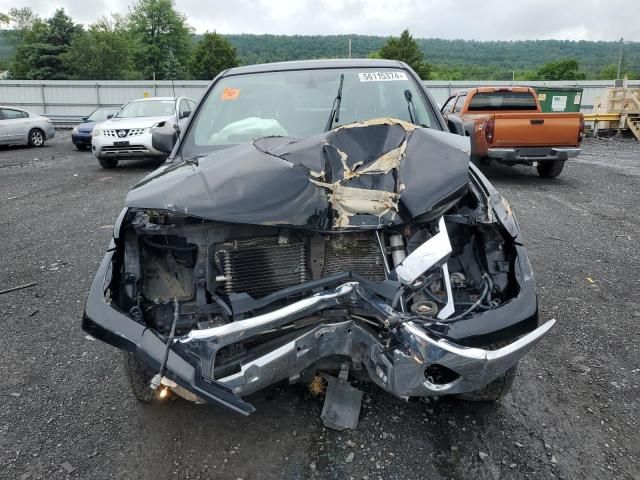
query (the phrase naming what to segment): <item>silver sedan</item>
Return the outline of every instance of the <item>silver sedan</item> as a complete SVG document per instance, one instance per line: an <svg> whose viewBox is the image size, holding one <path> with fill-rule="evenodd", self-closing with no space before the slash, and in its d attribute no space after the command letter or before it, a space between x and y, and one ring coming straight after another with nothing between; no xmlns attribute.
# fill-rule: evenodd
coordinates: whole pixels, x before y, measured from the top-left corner
<svg viewBox="0 0 640 480"><path fill-rule="evenodd" d="M36 147L42 147L45 141L55 137L55 129L51 121L47 118L36 114L12 107L8 107L0 106L0 144L25 144Z"/></svg>

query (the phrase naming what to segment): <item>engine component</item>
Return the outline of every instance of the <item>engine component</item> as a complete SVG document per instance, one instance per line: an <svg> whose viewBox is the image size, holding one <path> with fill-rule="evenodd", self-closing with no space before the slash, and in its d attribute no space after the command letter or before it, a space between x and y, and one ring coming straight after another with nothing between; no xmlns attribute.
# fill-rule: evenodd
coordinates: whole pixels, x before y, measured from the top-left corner
<svg viewBox="0 0 640 480"><path fill-rule="evenodd" d="M411 310L414 314L426 317L435 317L438 312L438 308L436 303L432 301L421 301L419 302L414 302L411 307Z"/></svg>
<svg viewBox="0 0 640 480"><path fill-rule="evenodd" d="M405 245L403 239L402 235L394 234L389 237L389 241L390 249L394 267L397 267L406 257Z"/></svg>
<svg viewBox="0 0 640 480"><path fill-rule="evenodd" d="M309 275L306 264L306 248L304 242L278 243L278 237L267 237L255 239L235 241L230 247L218 251L218 255L222 257L226 279L225 288L226 293L246 293L255 298L260 298L278 290L309 280Z"/></svg>
<svg viewBox="0 0 640 480"><path fill-rule="evenodd" d="M325 261L322 273L323 277L342 272L350 271L372 281L383 281L385 278L384 261L374 232L367 232L363 233L334 235L329 237L325 250Z"/></svg>
<svg viewBox="0 0 640 480"><path fill-rule="evenodd" d="M228 242L216 254L224 271L226 293L245 293L257 299L279 290L317 278L329 276L333 274L349 271L372 281L382 281L386 278L383 255L377 242L374 231L353 234L330 235L326 237L308 237L301 240L290 238L287 243L278 242L278 236Z"/></svg>

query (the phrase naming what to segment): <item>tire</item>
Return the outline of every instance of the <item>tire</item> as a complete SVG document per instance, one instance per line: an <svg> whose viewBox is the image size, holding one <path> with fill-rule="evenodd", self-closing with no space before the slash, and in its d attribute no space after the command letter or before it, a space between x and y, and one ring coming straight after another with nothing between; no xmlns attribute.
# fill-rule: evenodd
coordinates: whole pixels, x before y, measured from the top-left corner
<svg viewBox="0 0 640 480"><path fill-rule="evenodd" d="M164 403L159 397L160 389L154 391L150 387L150 383L156 372L152 370L144 364L132 353L124 351L123 354L124 367L134 396L139 402L150 404L155 404Z"/></svg>
<svg viewBox="0 0 640 480"><path fill-rule="evenodd" d="M98 158L98 160L103 169L112 169L118 166L118 159L108 158Z"/></svg>
<svg viewBox="0 0 640 480"><path fill-rule="evenodd" d="M467 401L480 402L493 402L498 401L505 397L508 394L512 387L517 374L517 364L508 370L501 376L481 389L473 392L469 392L457 395L457 398Z"/></svg>
<svg viewBox="0 0 640 480"><path fill-rule="evenodd" d="M28 136L28 145L31 147L43 147L46 139L44 132L37 128L33 128L35 129L30 130Z"/></svg>
<svg viewBox="0 0 640 480"><path fill-rule="evenodd" d="M88 150L89 147L87 145L79 144L75 144L76 148L81 151L85 151Z"/></svg>
<svg viewBox="0 0 640 480"><path fill-rule="evenodd" d="M559 176L563 169L565 161L553 161L551 162L543 162L538 164L537 169L539 176L543 178L554 178Z"/></svg>

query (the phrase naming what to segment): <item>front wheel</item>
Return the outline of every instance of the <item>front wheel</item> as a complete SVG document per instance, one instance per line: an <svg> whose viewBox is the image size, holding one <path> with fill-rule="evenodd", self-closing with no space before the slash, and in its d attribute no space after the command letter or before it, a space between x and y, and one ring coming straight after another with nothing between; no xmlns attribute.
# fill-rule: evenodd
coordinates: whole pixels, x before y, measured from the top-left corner
<svg viewBox="0 0 640 480"><path fill-rule="evenodd" d="M128 378L133 395L139 401L143 403L154 404L161 403L161 399L159 395L160 389L154 390L150 388L151 381L156 372L152 370L146 365L141 362L135 355L127 351L123 351L124 368Z"/></svg>
<svg viewBox="0 0 640 480"><path fill-rule="evenodd" d="M45 136L43 131L39 129L32 129L28 135L28 142L29 146L34 147L42 147L45 142Z"/></svg>
<svg viewBox="0 0 640 480"><path fill-rule="evenodd" d="M537 169L539 176L543 178L554 178L560 175L563 169L564 165L564 161L553 161L551 162L543 162L538 164Z"/></svg>
<svg viewBox="0 0 640 480"><path fill-rule="evenodd" d="M481 389L473 392L458 394L457 397L465 401L484 402L494 402L502 399L510 392L517 374L517 364L516 364L499 377Z"/></svg>
<svg viewBox="0 0 640 480"><path fill-rule="evenodd" d="M118 159L108 158L98 158L98 160L101 166L105 169L111 169L117 167L118 163Z"/></svg>

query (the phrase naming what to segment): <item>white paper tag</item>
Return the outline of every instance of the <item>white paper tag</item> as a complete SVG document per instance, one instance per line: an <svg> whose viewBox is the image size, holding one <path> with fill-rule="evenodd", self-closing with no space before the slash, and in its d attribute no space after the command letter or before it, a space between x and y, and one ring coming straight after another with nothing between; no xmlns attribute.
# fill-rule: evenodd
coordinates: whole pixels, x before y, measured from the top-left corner
<svg viewBox="0 0 640 480"><path fill-rule="evenodd" d="M376 81L404 81L408 80L406 73L401 71L390 71L386 72L377 72L359 73L359 82Z"/></svg>
<svg viewBox="0 0 640 480"><path fill-rule="evenodd" d="M551 107L552 111L564 111L566 108L567 100L567 96L553 96L552 98L552 102Z"/></svg>

